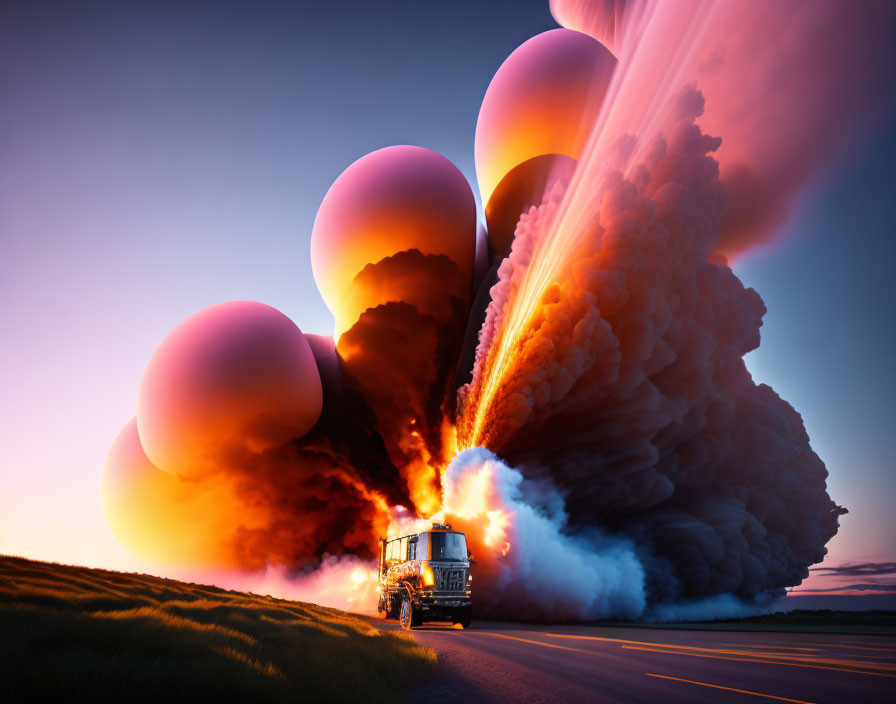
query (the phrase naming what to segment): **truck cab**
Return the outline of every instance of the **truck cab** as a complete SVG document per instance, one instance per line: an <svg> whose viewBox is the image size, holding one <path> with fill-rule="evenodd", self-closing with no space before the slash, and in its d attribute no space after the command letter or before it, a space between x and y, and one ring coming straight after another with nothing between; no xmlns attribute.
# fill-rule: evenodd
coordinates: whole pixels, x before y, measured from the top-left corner
<svg viewBox="0 0 896 704"><path fill-rule="evenodd" d="M397 618L403 628L409 629L430 621L450 621L467 629L471 622L471 562L464 533L452 530L451 526L434 523L431 530L399 537L381 539L379 566L378 597L378 613L381 618Z"/></svg>

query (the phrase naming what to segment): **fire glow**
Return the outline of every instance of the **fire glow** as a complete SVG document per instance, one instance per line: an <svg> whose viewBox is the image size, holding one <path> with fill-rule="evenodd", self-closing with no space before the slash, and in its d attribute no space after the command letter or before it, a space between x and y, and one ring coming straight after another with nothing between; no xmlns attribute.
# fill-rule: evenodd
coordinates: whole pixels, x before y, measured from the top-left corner
<svg viewBox="0 0 896 704"><path fill-rule="evenodd" d="M401 145L373 152L348 167L326 194L315 221L311 244L314 277L337 323L332 338L304 334L284 315L260 303L231 301L199 312L174 329L154 354L140 388L137 417L122 432L107 460L103 491L109 523L126 547L156 563L219 569L237 575L274 575L296 586L289 594L337 593L356 609L377 581L370 564L382 536L412 533L434 520L465 531L486 597L476 605L477 613L526 618L641 617L657 604L728 594L751 601L798 583L822 557L842 511L826 494L826 468L811 448L799 415L769 387L753 383L742 357L757 346L765 305L727 266L732 257L769 237L824 154L825 138L846 125L858 48L821 79L813 71L829 52L830 28L860 20L834 1L799 7L765 0L740 5L703 0L620 2L557 1L550 6L563 27L532 38L509 56L488 88L477 125L475 156L487 221L481 229L471 188L456 166L428 149ZM539 575L536 560L547 551L570 579L561 595ZM759 127L805 100L799 124L782 123L771 139ZM789 26L788 39L770 49L763 40L768 26ZM755 92L749 110L743 110L743 86ZM744 37L741 27L764 29Z"/></svg>
<svg viewBox="0 0 896 704"><path fill-rule="evenodd" d="M512 521L512 515L497 506L497 501L491 489L493 479L491 466L486 462L479 470L466 476L461 480L445 479L443 485L443 509L433 520L454 520L456 516L468 524L472 521L476 526L475 533L481 535L486 546L497 550L505 557L512 546L506 539L508 529Z"/></svg>

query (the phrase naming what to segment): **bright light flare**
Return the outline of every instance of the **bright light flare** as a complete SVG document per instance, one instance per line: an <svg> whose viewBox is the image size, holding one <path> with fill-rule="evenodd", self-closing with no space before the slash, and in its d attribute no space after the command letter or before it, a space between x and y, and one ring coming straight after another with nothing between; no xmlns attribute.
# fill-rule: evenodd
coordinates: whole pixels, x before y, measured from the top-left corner
<svg viewBox="0 0 896 704"><path fill-rule="evenodd" d="M495 479L491 466L486 462L478 471L470 472L458 478L445 477L443 491L443 510L439 516L459 529L462 524L467 533L468 542L473 542L479 535L487 548L500 550L502 556L506 556L510 550L511 544L507 538L513 522L513 513L504 506L494 484Z"/></svg>
<svg viewBox="0 0 896 704"><path fill-rule="evenodd" d="M422 570L422 578L424 586L433 586L435 582L434 578L434 574L431 566L429 562L424 562Z"/></svg>
<svg viewBox="0 0 896 704"><path fill-rule="evenodd" d="M508 515L502 510L490 510L486 514L488 521L485 533L485 543L491 547L502 543L501 552L502 556L506 556L510 550L511 544L505 539L507 531L510 526L510 521Z"/></svg>
<svg viewBox="0 0 896 704"><path fill-rule="evenodd" d="M354 589L360 588L366 582L371 579L375 579L375 571L372 573L359 567L353 570L350 575L350 580Z"/></svg>

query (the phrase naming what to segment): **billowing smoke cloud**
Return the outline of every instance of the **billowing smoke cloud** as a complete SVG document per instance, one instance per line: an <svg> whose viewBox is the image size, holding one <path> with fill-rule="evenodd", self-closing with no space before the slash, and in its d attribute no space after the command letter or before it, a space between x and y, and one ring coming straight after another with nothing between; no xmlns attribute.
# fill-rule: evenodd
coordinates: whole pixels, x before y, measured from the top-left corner
<svg viewBox="0 0 896 704"><path fill-rule="evenodd" d="M398 469L410 502L400 502L418 509L419 515L429 515L438 511L440 499L438 472L450 459L453 449L454 386L455 367L467 317L470 280L463 277L455 264L446 256L424 255L417 250L408 250L368 266L354 279L364 298L386 298L389 302L366 310L352 327L339 338L338 349L346 369L347 384L363 395L375 415L375 429L382 438L391 460Z"/></svg>
<svg viewBox="0 0 896 704"><path fill-rule="evenodd" d="M445 517L455 529L465 531L475 564L476 612L496 617L529 620L567 620L640 617L645 606L644 573L631 541L607 536L597 529L591 528L568 534L562 498L550 487L525 480L520 472L509 467L485 448L472 448L459 453L446 470Z"/></svg>
<svg viewBox="0 0 896 704"><path fill-rule="evenodd" d="M594 189L591 226L558 278L545 292L523 335L516 340L513 362L488 410L482 442L529 478L547 482L562 494L571 531L597 526L628 537L636 545L646 571L646 590L651 601L666 601L728 592L746 598L799 582L824 555L824 544L836 532L839 509L825 493L825 467L812 450L799 415L767 386L754 384L741 357L757 346L764 305L754 290L744 288L728 266L710 261L725 195L713 154L720 142L703 134L695 124L703 101L692 86L676 102L682 112L666 137L659 137L629 179L610 171ZM492 367L489 362L533 259L532 253L554 219L562 193L522 218L511 253L501 266L483 331L472 383L462 392L461 437Z"/></svg>
<svg viewBox="0 0 896 704"><path fill-rule="evenodd" d="M355 554L368 559L373 557L377 536L388 528L389 513L385 499L369 488L369 478L354 468L344 449L331 442L309 442L304 439L275 450L238 459L219 466L220 471L238 479L237 494L246 505L257 507L255 525L237 523L230 537L240 568L252 570L263 569L269 565L280 565L297 570L317 562L323 554Z"/></svg>
<svg viewBox="0 0 896 704"><path fill-rule="evenodd" d="M147 459L134 426L128 428L123 450L111 453L105 479L107 512L120 538L127 546L155 562L225 567L264 573L272 568L299 574L320 564L322 557L352 555L370 561L399 507L408 507L421 516L438 511L441 495L438 472L453 456L454 376L466 318L470 281L446 255L424 255L414 248L366 266L355 279L350 298L388 301L365 309L335 345L331 337L303 336L291 321L269 307L251 303L220 304L187 320L160 346L144 382L147 426L165 441L158 468ZM313 427L305 432L282 421L294 417L293 407L314 392ZM200 507L205 521L191 515L190 507ZM303 364L293 370L296 349Z"/></svg>
<svg viewBox="0 0 896 704"><path fill-rule="evenodd" d="M223 588L275 596L281 598L315 603L323 606L357 612L369 611L371 603L376 603L376 563L351 555L336 556L324 554L314 567L298 570L291 570L279 565L272 565L260 570L198 570L186 568L167 570L173 578L198 583L212 583Z"/></svg>

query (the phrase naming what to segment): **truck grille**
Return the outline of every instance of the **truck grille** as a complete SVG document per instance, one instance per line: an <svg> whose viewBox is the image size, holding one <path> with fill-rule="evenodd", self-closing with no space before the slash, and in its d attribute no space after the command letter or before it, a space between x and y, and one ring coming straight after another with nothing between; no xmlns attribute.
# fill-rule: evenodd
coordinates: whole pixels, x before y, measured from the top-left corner
<svg viewBox="0 0 896 704"><path fill-rule="evenodd" d="M458 592L464 591L467 579L467 570L464 568L437 568L435 571L436 583L436 587L439 591Z"/></svg>

